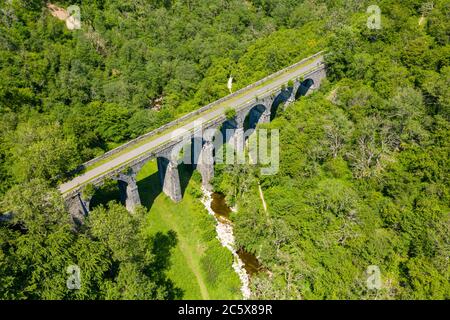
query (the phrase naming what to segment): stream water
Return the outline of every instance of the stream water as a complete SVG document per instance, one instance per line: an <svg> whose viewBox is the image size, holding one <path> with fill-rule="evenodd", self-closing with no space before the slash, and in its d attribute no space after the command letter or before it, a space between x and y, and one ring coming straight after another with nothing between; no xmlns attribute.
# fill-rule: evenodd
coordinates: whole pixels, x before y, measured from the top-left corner
<svg viewBox="0 0 450 320"><path fill-rule="evenodd" d="M209 213L214 216L217 222L216 228L217 236L222 245L228 249L234 256L233 268L240 278L242 284L241 289L244 299L250 299L251 293L249 286L251 276L261 270L261 265L256 256L246 251L242 248L236 248L234 235L233 234L233 225L229 217L232 211L226 203L224 195L219 193L213 193L203 189L204 197L202 201Z"/></svg>

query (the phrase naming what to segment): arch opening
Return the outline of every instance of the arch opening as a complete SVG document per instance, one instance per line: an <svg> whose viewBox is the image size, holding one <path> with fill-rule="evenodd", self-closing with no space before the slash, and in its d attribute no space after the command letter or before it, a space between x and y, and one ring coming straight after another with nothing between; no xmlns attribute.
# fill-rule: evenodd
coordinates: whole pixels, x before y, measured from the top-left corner
<svg viewBox="0 0 450 320"><path fill-rule="evenodd" d="M301 82L301 83L296 93L295 98L296 99L297 99L308 94L308 93L311 89L311 88L314 84L314 80L313 80L309 78Z"/></svg>

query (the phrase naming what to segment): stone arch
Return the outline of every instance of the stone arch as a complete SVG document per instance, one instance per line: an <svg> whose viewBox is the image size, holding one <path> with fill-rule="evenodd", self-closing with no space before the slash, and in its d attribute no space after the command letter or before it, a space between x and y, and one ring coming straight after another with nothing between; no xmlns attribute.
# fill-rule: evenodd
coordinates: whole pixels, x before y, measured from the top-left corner
<svg viewBox="0 0 450 320"><path fill-rule="evenodd" d="M287 87L289 88L282 89L275 98L272 103L270 111L270 120L273 120L276 116L280 105L286 103L289 99L291 96L293 89L292 87Z"/></svg>
<svg viewBox="0 0 450 320"><path fill-rule="evenodd" d="M203 138L200 136L195 136L191 138L189 142L185 143L185 144L182 149L183 156L182 157L182 162L187 165L191 165L195 170L203 145Z"/></svg>
<svg viewBox="0 0 450 320"><path fill-rule="evenodd" d="M244 123L244 131L255 129L258 124L262 122L265 122L270 119L264 119L264 115L269 113L268 112L267 107L263 104L259 103L252 107L248 112L245 118Z"/></svg>
<svg viewBox="0 0 450 320"><path fill-rule="evenodd" d="M81 191L65 199L65 204L71 216L72 221L78 226L82 225L84 222L84 218L88 215L89 211L89 203L91 199L84 199ZM5 220L7 220L13 215L7 215Z"/></svg>
<svg viewBox="0 0 450 320"><path fill-rule="evenodd" d="M232 138L232 132L229 130L235 130L239 128L239 124L236 118L232 118L234 119L229 119L224 122L221 126L219 130L220 130L223 136L223 144L225 144L229 143L231 138Z"/></svg>
<svg viewBox="0 0 450 320"><path fill-rule="evenodd" d="M160 182L163 192L173 200L173 201L178 202L182 200L182 194L181 183L178 168L178 159L174 158L170 155L161 155L157 157L158 174Z"/></svg>
<svg viewBox="0 0 450 320"><path fill-rule="evenodd" d="M308 94L314 85L315 83L313 79L309 78L308 78L301 82L301 83L295 95L295 99L297 99Z"/></svg>
<svg viewBox="0 0 450 320"><path fill-rule="evenodd" d="M125 169L105 179L99 184L94 187L95 191L93 194L90 202L88 202L89 210L91 210L100 205L106 205L111 201L115 201L119 202L126 207L129 212L133 213L137 207L141 205L140 192L138 185L137 176L142 167L150 160L148 159Z"/></svg>
<svg viewBox="0 0 450 320"><path fill-rule="evenodd" d="M149 209L151 208L156 199L162 192L162 184L160 183L160 179L159 172L157 168L157 159L153 157L149 157L148 159L143 161L140 166L136 170L136 181L138 189L141 205ZM145 169L145 170L141 176L141 171ZM138 179L139 175L141 177Z"/></svg>

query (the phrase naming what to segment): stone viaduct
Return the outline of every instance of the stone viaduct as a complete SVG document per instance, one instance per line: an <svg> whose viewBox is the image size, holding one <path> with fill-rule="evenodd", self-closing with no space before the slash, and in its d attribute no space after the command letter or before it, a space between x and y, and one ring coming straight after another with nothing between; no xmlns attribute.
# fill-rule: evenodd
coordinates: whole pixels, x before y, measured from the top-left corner
<svg viewBox="0 0 450 320"><path fill-rule="evenodd" d="M141 203L137 185L136 175L149 160L157 159L159 177L163 192L174 201L178 203L182 198L182 193L178 168L179 162L192 163L201 174L203 186L207 189L211 188L210 181L214 174L215 152L218 146L215 142L216 137L206 133L212 129L225 134L225 129L232 129L236 132L231 141L235 146L243 148L245 138L243 134L238 134L248 129L254 129L258 124L270 122L274 118L279 107L287 105L301 96L307 95L320 86L321 82L326 76L326 68L323 60L322 53L318 53L215 102L145 135L84 164L81 168L87 168L100 162L105 163L104 168L97 174L92 173L90 177L86 174L80 176L60 186L60 190L64 197L69 211L76 222L81 223L89 211L89 205L92 195L88 195L84 191L87 185L100 186L107 178L117 180L122 202L131 213ZM129 157L122 156L125 160L120 163L118 159L106 162L124 150L128 150L143 140L172 129L170 138L163 139L153 146L136 156L136 152L129 152ZM194 123L204 115L212 114L212 110L217 114L198 126L192 126L192 130L185 130L178 134L179 124L189 122ZM246 94L252 96L243 103L233 103L240 97ZM231 107L236 111L233 118L227 117L225 113ZM231 101L225 108L216 108ZM181 149L183 150L184 160L180 160Z"/></svg>

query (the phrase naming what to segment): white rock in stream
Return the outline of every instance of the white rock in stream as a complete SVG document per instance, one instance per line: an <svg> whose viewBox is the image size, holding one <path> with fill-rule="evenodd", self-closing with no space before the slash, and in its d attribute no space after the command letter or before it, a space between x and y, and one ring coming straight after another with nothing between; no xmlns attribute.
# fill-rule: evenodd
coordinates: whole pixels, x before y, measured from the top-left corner
<svg viewBox="0 0 450 320"><path fill-rule="evenodd" d="M234 256L234 261L232 266L235 271L238 275L240 279L242 284L241 291L244 299L250 299L251 293L249 286L249 276L244 268L244 264L238 255L236 251L235 244L235 239L233 233L233 228L231 223L225 223L216 218L215 213L211 208L212 198L212 192L211 192L203 188L202 189L204 196L202 202L210 215L214 217L216 221L216 227L217 237L223 246L227 248Z"/></svg>

